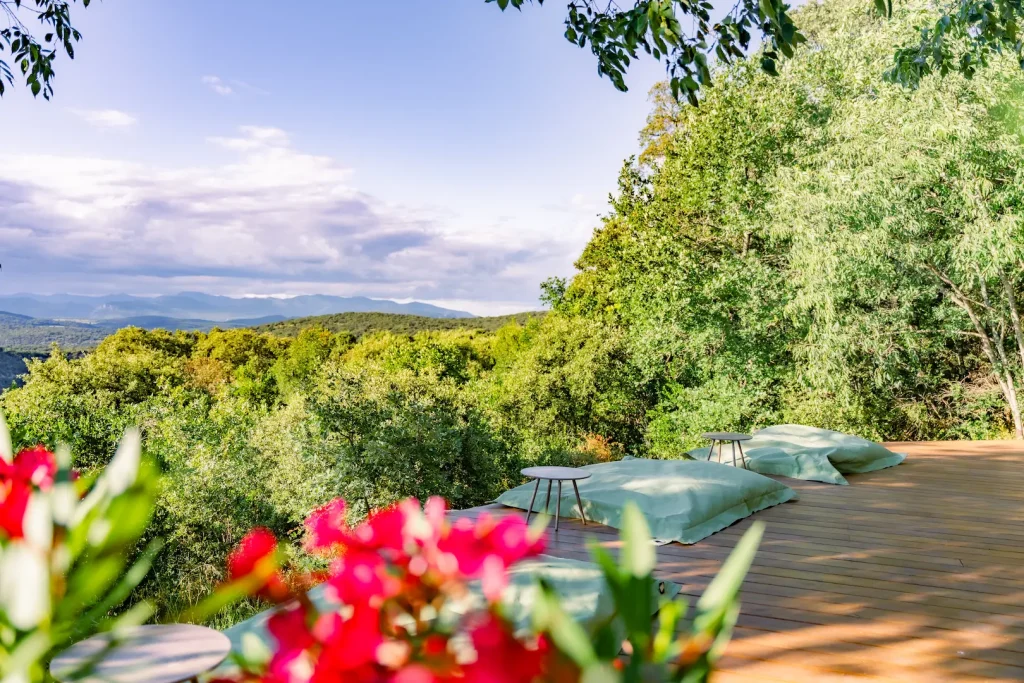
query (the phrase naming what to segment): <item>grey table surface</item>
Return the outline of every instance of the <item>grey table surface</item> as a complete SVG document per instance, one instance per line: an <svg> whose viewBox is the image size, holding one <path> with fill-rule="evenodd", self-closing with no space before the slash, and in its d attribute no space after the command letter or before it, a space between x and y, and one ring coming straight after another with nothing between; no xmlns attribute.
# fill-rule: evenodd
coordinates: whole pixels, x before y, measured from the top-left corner
<svg viewBox="0 0 1024 683"><path fill-rule="evenodd" d="M191 680L211 670L224 661L230 650L230 641L223 633L203 626L174 624L138 626L119 634L120 644L101 657L87 676L75 679L80 683L177 683ZM113 635L105 633L80 641L51 660L50 671L55 679L62 680L62 676L70 676L93 658L101 654L111 641Z"/></svg>
<svg viewBox="0 0 1024 683"><path fill-rule="evenodd" d="M750 440L754 437L748 434L727 432L708 432L701 435L705 439L719 441L743 441Z"/></svg>
<svg viewBox="0 0 1024 683"><path fill-rule="evenodd" d="M538 466L536 467L529 467L521 470L521 474L528 477L536 479L555 480L580 480L592 477L588 471L577 468L556 466Z"/></svg>

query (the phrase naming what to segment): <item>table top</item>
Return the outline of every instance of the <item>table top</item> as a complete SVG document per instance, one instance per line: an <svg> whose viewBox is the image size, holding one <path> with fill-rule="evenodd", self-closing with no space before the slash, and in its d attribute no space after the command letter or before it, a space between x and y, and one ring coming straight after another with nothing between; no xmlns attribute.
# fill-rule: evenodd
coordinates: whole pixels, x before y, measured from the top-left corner
<svg viewBox="0 0 1024 683"><path fill-rule="evenodd" d="M727 432L710 432L702 434L703 439L721 441L742 441L751 440L752 436L747 434Z"/></svg>
<svg viewBox="0 0 1024 683"><path fill-rule="evenodd" d="M79 683L179 683L210 671L224 661L230 650L230 641L223 633L203 626L174 624L170 625L148 625L131 628L124 632L120 644L105 655L93 668L89 675L75 679ZM102 652L112 639L111 633L104 633L76 643L53 659L50 665L51 674L59 681L64 676L69 678L92 658Z"/></svg>
<svg viewBox="0 0 1024 683"><path fill-rule="evenodd" d="M591 477L591 472L577 468L556 466L538 466L536 467L529 467L521 470L521 473L525 476L536 479L555 480L581 480Z"/></svg>

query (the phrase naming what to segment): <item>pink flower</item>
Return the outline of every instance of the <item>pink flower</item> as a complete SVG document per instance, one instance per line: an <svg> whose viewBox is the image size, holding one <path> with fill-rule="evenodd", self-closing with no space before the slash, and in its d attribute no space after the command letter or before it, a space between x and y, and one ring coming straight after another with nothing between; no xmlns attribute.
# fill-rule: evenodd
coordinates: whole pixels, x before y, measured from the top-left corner
<svg viewBox="0 0 1024 683"><path fill-rule="evenodd" d="M488 515L483 515L475 522L468 518L459 519L439 545L439 550L455 558L459 573L465 578L481 578L486 598L492 602L498 599L507 582L506 569L522 559L540 554L544 547L543 537L531 538L526 521L517 516L507 516L496 522Z"/></svg>
<svg viewBox="0 0 1024 683"><path fill-rule="evenodd" d="M359 549L347 552L335 562L332 568L332 575L328 582L336 591L337 599L344 604L351 605L364 603L378 605L386 599L395 596L401 589L401 581L389 572L389 567L378 552Z"/></svg>
<svg viewBox="0 0 1024 683"><path fill-rule="evenodd" d="M297 605L276 611L268 620L267 625L268 632L277 641L278 646L268 665L268 673L273 681L283 683L307 683L312 676L314 661L310 649L316 642L308 626L309 614L304 606Z"/></svg>
<svg viewBox="0 0 1024 683"><path fill-rule="evenodd" d="M346 502L340 498L326 504L310 513L304 523L307 534L306 547L311 551L329 549L337 545L345 543L350 535L345 520Z"/></svg>
<svg viewBox="0 0 1024 683"><path fill-rule="evenodd" d="M406 523L411 513L419 512L419 504L414 500L410 500L371 513L367 520L355 528L350 545L375 550L387 550L402 554L406 549Z"/></svg>
<svg viewBox="0 0 1024 683"><path fill-rule="evenodd" d="M288 599L290 593L276 565L277 540L273 533L264 528L256 528L246 534L229 556L227 562L229 579L236 580L255 574L259 577L264 577L263 582L254 592L264 598L276 602Z"/></svg>

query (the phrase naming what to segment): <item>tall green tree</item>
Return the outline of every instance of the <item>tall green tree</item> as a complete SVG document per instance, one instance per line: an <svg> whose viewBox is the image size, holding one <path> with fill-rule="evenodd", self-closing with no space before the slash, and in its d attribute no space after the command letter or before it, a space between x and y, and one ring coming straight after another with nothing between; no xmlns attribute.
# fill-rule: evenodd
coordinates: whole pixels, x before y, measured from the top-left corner
<svg viewBox="0 0 1024 683"><path fill-rule="evenodd" d="M803 8L795 16L807 30L808 42L773 78L761 73L755 58L721 69L699 108L681 106L662 93L642 138L648 143L639 162L626 165L613 209L578 261L579 272L558 299L561 310L605 319L627 328L633 362L661 394L649 413L648 441L659 453L679 452L680 441L710 428L751 428L769 421L801 421L882 438L990 435L1017 421L1016 392L1022 373L1015 333L1020 291L1019 264L1020 71L1011 59L997 60L968 79L958 75L925 78L916 92L878 82L876 74L891 58L888 48L936 16L924 6L898 8L891 22L866 15L855 0L836 0ZM991 411L992 387L1003 408Z"/></svg>

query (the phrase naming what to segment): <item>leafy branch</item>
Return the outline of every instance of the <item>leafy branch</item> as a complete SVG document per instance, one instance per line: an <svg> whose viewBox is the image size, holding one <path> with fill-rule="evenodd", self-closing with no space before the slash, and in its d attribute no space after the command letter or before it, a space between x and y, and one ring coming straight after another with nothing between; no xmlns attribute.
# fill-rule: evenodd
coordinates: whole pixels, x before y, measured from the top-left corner
<svg viewBox="0 0 1024 683"><path fill-rule="evenodd" d="M712 56L724 66L744 57L756 31L762 39L761 66L765 72L776 76L779 58L792 56L795 48L806 40L788 14L790 7L784 0L738 0L721 22L711 22L712 3L707 0L634 0L630 9L597 0L568 1L565 38L582 49L588 45L598 61L598 73L609 78L617 89L626 91L624 76L632 60L637 59L641 50L665 63L672 95L696 105L701 90L713 81L708 59ZM958 72L969 78L995 55L1012 50L1024 69L1024 51L1018 23L1024 16L1023 0L956 0L945 7L933 28L922 29L919 45L896 49L893 67L885 75L886 80L913 88L928 74ZM497 3L501 11L511 7L519 10L527 3L543 4L544 0L484 0ZM871 0L876 13L890 18L893 11L893 0ZM692 30L684 31L681 21L690 18Z"/></svg>
<svg viewBox="0 0 1024 683"><path fill-rule="evenodd" d="M14 82L14 72L11 65L2 56L9 51L13 69L19 70L33 96L41 94L48 101L53 93L54 63L62 51L73 60L75 52L74 46L82 37L80 32L71 25L70 5L78 0L0 0L0 14L7 16L8 26L0 30L0 97ZM33 15L45 31L40 41L20 18L22 12ZM83 7L88 7L92 0L81 0Z"/></svg>
<svg viewBox="0 0 1024 683"><path fill-rule="evenodd" d="M774 74L780 55L791 57L795 47L805 41L788 14L789 6L782 0L739 0L721 21L712 23L710 12L715 7L707 0L639 0L630 9L623 9L613 2L605 3L594 0L574 0L568 3L565 33L566 39L584 49L588 45L598 61L598 73L609 78L617 89L626 92L625 75L631 62L638 58L640 50L665 62L672 94L678 100L684 98L696 106L700 90L712 82L709 58L712 53L721 64L729 64L744 57L756 31L763 36L766 44L761 61L763 70ZM485 0L497 3L502 10L512 7L518 9L531 0ZM684 30L681 21L689 18L693 28L689 31Z"/></svg>

